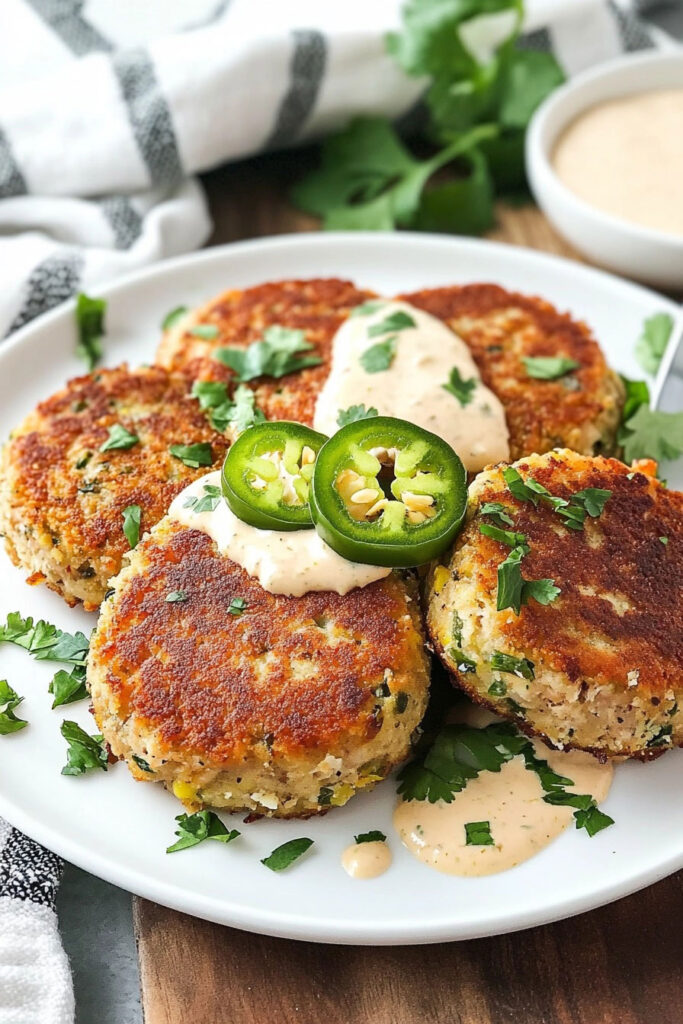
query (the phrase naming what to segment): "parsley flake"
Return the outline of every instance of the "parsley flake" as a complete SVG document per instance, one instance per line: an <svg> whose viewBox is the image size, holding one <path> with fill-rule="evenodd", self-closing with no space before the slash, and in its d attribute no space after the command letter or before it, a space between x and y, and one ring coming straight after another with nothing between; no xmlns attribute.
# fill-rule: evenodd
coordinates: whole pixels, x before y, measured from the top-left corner
<svg viewBox="0 0 683 1024"><path fill-rule="evenodd" d="M207 442L199 442L190 445L174 444L169 447L170 454L181 461L190 468L199 468L203 466L211 466L213 462L213 456L211 444Z"/></svg>
<svg viewBox="0 0 683 1024"><path fill-rule="evenodd" d="M526 535L522 533L507 530L485 523L481 523L478 528L482 534L511 547L525 546L527 539Z"/></svg>
<svg viewBox="0 0 683 1024"><path fill-rule="evenodd" d="M136 504L131 504L124 509L122 513L123 519L123 532L128 542L131 549L135 548L138 543L140 535L141 515L142 510L140 506Z"/></svg>
<svg viewBox="0 0 683 1024"><path fill-rule="evenodd" d="M212 340L218 337L220 332L217 326L213 324L197 324L188 329L187 333L205 340Z"/></svg>
<svg viewBox="0 0 683 1024"><path fill-rule="evenodd" d="M19 731L27 726L28 722L16 716L15 710L22 702L24 698L18 695L14 689L8 684L7 680L0 680L0 735L7 735Z"/></svg>
<svg viewBox="0 0 683 1024"><path fill-rule="evenodd" d="M354 307L348 315L352 317L370 315L380 310L386 304L381 300L369 300Z"/></svg>
<svg viewBox="0 0 683 1024"><path fill-rule="evenodd" d="M250 426L265 419L263 412L255 406L255 393L245 385L238 386L232 399L228 396L227 387L223 382L209 381L194 381L192 396L198 398L201 409L207 412L212 427L221 433L230 428L237 433L241 433Z"/></svg>
<svg viewBox="0 0 683 1024"><path fill-rule="evenodd" d="M344 410L339 410L337 418L338 427L342 427L350 423L378 416L378 410L374 407L366 408L364 404L360 404L351 406Z"/></svg>
<svg viewBox="0 0 683 1024"><path fill-rule="evenodd" d="M203 484L204 495L198 499L195 498L191 505L188 503L184 503L184 507L192 507L195 513L199 513L207 511L212 512L218 507L222 497L222 491L217 485L207 484ZM189 502L188 498L185 502Z"/></svg>
<svg viewBox="0 0 683 1024"><path fill-rule="evenodd" d="M416 326L414 318L409 314L402 310L397 310L389 315L383 320L369 327L367 333L369 338L377 337L387 333L391 333Z"/></svg>
<svg viewBox="0 0 683 1024"><path fill-rule="evenodd" d="M260 862L273 871L278 872L287 868L307 851L312 846L314 841L309 838L299 838L288 841L275 849L269 855Z"/></svg>
<svg viewBox="0 0 683 1024"><path fill-rule="evenodd" d="M165 599L166 603L182 603L188 600L187 594L183 589L169 592Z"/></svg>
<svg viewBox="0 0 683 1024"><path fill-rule="evenodd" d="M540 357L522 357L528 377L543 380L555 380L560 378L580 367L580 363L575 360L563 356L553 357L538 356Z"/></svg>
<svg viewBox="0 0 683 1024"><path fill-rule="evenodd" d="M365 349L360 357L360 361L361 365L366 372L372 374L388 370L394 360L396 352L397 336L394 335Z"/></svg>
<svg viewBox="0 0 683 1024"><path fill-rule="evenodd" d="M8 613L5 624L0 626L0 642L9 642L21 647L38 660L59 661L84 666L90 643L83 633L70 634L43 620L34 621L32 617L23 618L19 612Z"/></svg>
<svg viewBox="0 0 683 1024"><path fill-rule="evenodd" d="M531 681L535 678L534 669L534 662L522 657L522 658L507 654L503 652L495 651L490 660L490 665L493 670L508 672Z"/></svg>
<svg viewBox="0 0 683 1024"><path fill-rule="evenodd" d="M163 319L161 325L162 330L166 331L175 326L185 315L188 311L188 307L180 305L171 310Z"/></svg>
<svg viewBox="0 0 683 1024"><path fill-rule="evenodd" d="M263 375L278 378L290 373L309 367L320 365L323 360L317 356L303 356L299 353L311 351L315 346L307 341L303 330L286 328L279 325L272 325L264 330L262 337L245 348L222 347L214 351L215 358L233 370L239 382L246 382Z"/></svg>
<svg viewBox="0 0 683 1024"><path fill-rule="evenodd" d="M488 846L495 845L491 834L490 821L478 821L476 822L469 822L464 824L466 838L465 845Z"/></svg>
<svg viewBox="0 0 683 1024"><path fill-rule="evenodd" d="M355 844L361 844L371 842L386 842L386 835L378 830L371 830L371 831L354 836Z"/></svg>
<svg viewBox="0 0 683 1024"><path fill-rule="evenodd" d="M642 332L636 343L635 354L642 368L645 372L654 376L657 372L673 329L674 323L673 317L667 313L657 313L646 319L643 324Z"/></svg>
<svg viewBox="0 0 683 1024"><path fill-rule="evenodd" d="M102 354L102 347L101 340L105 332L105 314L107 305L106 300L90 297L84 293L79 293L76 300L75 315L78 334L78 341L76 351L77 356L85 362L89 371L93 370L101 358Z"/></svg>
<svg viewBox="0 0 683 1024"><path fill-rule="evenodd" d="M48 691L53 697L52 709L86 698L88 693L85 681L85 667L81 665L75 665L70 672L63 670L58 670L49 684Z"/></svg>
<svg viewBox="0 0 683 1024"><path fill-rule="evenodd" d="M514 521L510 514L507 506L499 502L487 502L482 504L479 510L481 515L487 515L497 520L500 525L505 525L514 526Z"/></svg>
<svg viewBox="0 0 683 1024"><path fill-rule="evenodd" d="M666 536L661 536L658 538L661 544L665 546L668 544L669 540L670 539Z"/></svg>
<svg viewBox="0 0 683 1024"><path fill-rule="evenodd" d="M463 408L472 401L473 393L476 388L477 384L476 378L463 379L457 367L453 367L450 373L448 382L442 385L443 389L453 395L458 401Z"/></svg>
<svg viewBox="0 0 683 1024"><path fill-rule="evenodd" d="M204 841L210 839L226 844L231 842L241 834L237 829L229 830L215 813L210 810L202 810L191 814L183 813L175 817L178 826L174 834L179 837L177 841L166 849L166 853L175 852L195 846Z"/></svg>
<svg viewBox="0 0 683 1024"><path fill-rule="evenodd" d="M487 691L489 695L497 697L504 697L507 692L507 684L501 679L497 679L492 682Z"/></svg>
<svg viewBox="0 0 683 1024"><path fill-rule="evenodd" d="M235 597L230 602L228 609L229 613L234 616L241 616L247 608L247 603L245 599L241 597Z"/></svg>
<svg viewBox="0 0 683 1024"><path fill-rule="evenodd" d="M109 437L99 448L99 452L118 449L129 449L138 444L140 439L137 435L130 432L120 424L116 423L108 428Z"/></svg>
<svg viewBox="0 0 683 1024"><path fill-rule="evenodd" d="M78 776L97 768L107 771L108 757L104 742L103 736L97 734L90 736L74 721L64 720L61 725L60 732L68 744L67 755L67 761L60 774L72 776Z"/></svg>

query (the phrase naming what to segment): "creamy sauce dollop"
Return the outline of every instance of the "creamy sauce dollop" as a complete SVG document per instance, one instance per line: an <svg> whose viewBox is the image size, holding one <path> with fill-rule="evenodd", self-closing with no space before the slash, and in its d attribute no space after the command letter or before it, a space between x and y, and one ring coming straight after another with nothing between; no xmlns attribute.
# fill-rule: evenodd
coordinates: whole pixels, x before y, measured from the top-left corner
<svg viewBox="0 0 683 1024"><path fill-rule="evenodd" d="M561 135L551 158L559 179L580 198L607 213L650 228L683 236L683 88L638 93L598 104L578 116Z"/></svg>
<svg viewBox="0 0 683 1024"><path fill-rule="evenodd" d="M484 876L512 868L533 856L573 823L573 811L570 807L553 806L542 801L544 793L537 775L525 768L521 757L515 757L503 765L499 773L483 772L456 795L452 803L420 801L399 801L394 814L394 825L404 845L418 860L441 872L462 876ZM533 741L537 755L548 762L553 770L573 780L574 785L566 790L592 795L598 804L606 798L612 781L612 765L599 763L593 756L581 751L552 751L539 741ZM466 845L465 823L488 821L495 846ZM496 718L484 710L465 705L463 714L457 718L479 729Z"/></svg>
<svg viewBox="0 0 683 1024"><path fill-rule="evenodd" d="M194 512L192 508L184 507L188 497L204 498L204 484L221 487L220 470L199 478L181 492L170 505L168 516L184 526L206 532L216 544L221 554L238 564L266 590L275 594L299 596L312 591L332 591L343 595L354 589L390 575L392 569L350 562L334 552L313 529L282 532L262 530L246 524L234 515L222 497L213 511Z"/></svg>
<svg viewBox="0 0 683 1024"><path fill-rule="evenodd" d="M375 312L350 316L336 333L333 344L332 369L317 399L314 420L315 429L332 436L338 429L337 418L340 410L359 404L376 408L380 414L405 419L442 437L456 451L468 471L479 471L487 464L509 459L508 431L503 408L497 397L483 384L476 365L466 344L440 320L404 302L382 300ZM366 350L392 336L396 338L395 356L388 369L368 374L360 359ZM470 401L464 406L444 388L455 366L463 379L477 381ZM415 326L371 337L368 330L399 310L406 313L415 321Z"/></svg>
<svg viewBox="0 0 683 1024"><path fill-rule="evenodd" d="M391 851L386 843L382 841L355 843L346 848L342 854L341 861L345 871L353 878L366 880L375 878L386 872L392 863Z"/></svg>

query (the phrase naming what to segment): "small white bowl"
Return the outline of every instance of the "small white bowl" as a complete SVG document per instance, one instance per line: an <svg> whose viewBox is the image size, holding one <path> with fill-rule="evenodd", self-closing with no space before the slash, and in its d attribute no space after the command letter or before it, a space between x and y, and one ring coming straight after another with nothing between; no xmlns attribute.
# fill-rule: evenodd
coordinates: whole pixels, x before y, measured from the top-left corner
<svg viewBox="0 0 683 1024"><path fill-rule="evenodd" d="M547 98L533 116L526 138L526 167L531 189L538 204L557 230L578 250L592 261L619 273L661 288L676 291L683 291L683 237L644 227L603 212L579 198L560 181L551 164L553 148L561 132L581 113L599 102L649 90L683 87L683 48L673 52L625 56L578 75ZM683 118L680 126L672 126L672 130L683 131ZM680 196L683 203L683 182Z"/></svg>

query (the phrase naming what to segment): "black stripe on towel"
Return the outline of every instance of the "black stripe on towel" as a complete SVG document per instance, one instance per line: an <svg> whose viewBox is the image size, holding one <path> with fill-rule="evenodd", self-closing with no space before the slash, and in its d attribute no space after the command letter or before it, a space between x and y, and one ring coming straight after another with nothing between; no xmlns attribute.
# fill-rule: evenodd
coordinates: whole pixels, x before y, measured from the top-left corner
<svg viewBox="0 0 683 1024"><path fill-rule="evenodd" d="M621 9L615 0L608 0L609 8L617 24L623 51L632 52L654 48L655 44L646 25L632 14Z"/></svg>
<svg viewBox="0 0 683 1024"><path fill-rule="evenodd" d="M290 66L290 76L289 85L279 107L273 129L266 144L267 148L280 148L289 144L299 135L316 102L324 76L327 54L327 46L325 38L320 32L313 30L295 30L293 34L294 50Z"/></svg>
<svg viewBox="0 0 683 1024"><path fill-rule="evenodd" d="M23 326L35 317L46 312L72 296L78 289L83 266L83 256L69 251L65 253L52 255L37 265L31 273L25 285L25 295L23 303L8 331L8 335Z"/></svg>
<svg viewBox="0 0 683 1024"><path fill-rule="evenodd" d="M128 111L128 115L139 150L148 170L152 185L175 185L183 176L182 168L170 110L158 84L152 60L143 48L121 52L114 57L112 63Z"/></svg>
<svg viewBox="0 0 683 1024"><path fill-rule="evenodd" d="M114 235L116 248L120 250L129 249L140 236L142 229L142 218L126 196L110 196L100 200L100 206L112 229Z"/></svg>
<svg viewBox="0 0 683 1024"><path fill-rule="evenodd" d="M61 863L58 857L13 828L0 855L0 897L4 896L47 906L54 910L56 894L61 874Z"/></svg>
<svg viewBox="0 0 683 1024"><path fill-rule="evenodd" d="M5 198L25 194L27 190L26 182L16 162L8 140L4 132L0 128L0 196Z"/></svg>
<svg viewBox="0 0 683 1024"><path fill-rule="evenodd" d="M54 31L76 56L82 56L92 52L103 52L111 51L113 47L109 40L90 24L81 13L85 0L27 0L35 11Z"/></svg>

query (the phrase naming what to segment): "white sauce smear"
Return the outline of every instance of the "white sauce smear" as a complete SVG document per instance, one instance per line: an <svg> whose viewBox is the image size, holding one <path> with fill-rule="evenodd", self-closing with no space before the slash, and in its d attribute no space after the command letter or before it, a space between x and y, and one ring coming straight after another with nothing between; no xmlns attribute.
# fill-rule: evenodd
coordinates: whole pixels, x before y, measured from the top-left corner
<svg viewBox="0 0 683 1024"><path fill-rule="evenodd" d="M203 531L211 537L221 553L239 565L268 592L297 597L312 591L331 591L343 594L390 575L391 569L347 561L327 546L314 529L281 532L262 530L246 524L235 516L222 497L214 510L197 513L184 505L189 497L205 497L204 485L221 486L220 471L215 471L196 480L176 497L169 508L169 517L187 527Z"/></svg>
<svg viewBox="0 0 683 1024"><path fill-rule="evenodd" d="M350 316L336 333L333 344L332 369L317 400L314 419L315 429L329 435L336 433L338 412L358 403L377 408L379 414L405 419L442 437L458 454L468 471L479 471L487 464L509 459L508 431L503 408L496 396L482 383L477 367L466 344L440 320L406 303L386 300L371 314ZM388 369L369 374L359 360L366 350L392 336L396 338L394 359ZM462 406L456 397L444 389L453 368L457 368L463 380L475 379L476 384L468 404ZM415 325L377 336L369 336L369 329L400 310L414 319Z"/></svg>
<svg viewBox="0 0 683 1024"><path fill-rule="evenodd" d="M536 773L526 769L522 758L518 756L504 764L499 773L483 772L454 797L453 802L400 801L394 813L394 825L404 845L418 860L441 872L462 876L483 876L509 869L530 858L573 824L573 811L570 807L553 806L543 801L544 792ZM552 770L573 780L574 785L566 790L591 795L598 804L606 798L611 784L613 771L611 764L602 764L589 754L579 751L552 751L539 741L533 741L537 755L548 762ZM494 845L466 845L465 823L488 821ZM465 712L458 719L479 728L497 719L483 710L465 705Z"/></svg>

